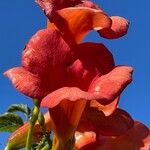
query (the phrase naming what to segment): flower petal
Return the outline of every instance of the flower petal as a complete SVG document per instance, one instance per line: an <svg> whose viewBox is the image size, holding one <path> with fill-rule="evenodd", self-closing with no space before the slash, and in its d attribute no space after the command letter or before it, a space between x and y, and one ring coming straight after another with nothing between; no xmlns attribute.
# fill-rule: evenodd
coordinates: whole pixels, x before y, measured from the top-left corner
<svg viewBox="0 0 150 150"><path fill-rule="evenodd" d="M127 21L125 18L117 16L113 16L111 17L112 21L112 24L111 28L106 28L98 31L101 36L108 39L115 39L123 36L127 33L129 25L128 19Z"/></svg>
<svg viewBox="0 0 150 150"><path fill-rule="evenodd" d="M98 102L99 101L94 100L90 101L89 105L91 105L87 107L92 107L98 109L96 110L102 111L105 115L106 116L110 116L116 109L118 105L119 99L119 97L116 98L116 99L111 102L111 103L107 105L103 105Z"/></svg>
<svg viewBox="0 0 150 150"><path fill-rule="evenodd" d="M77 58L77 60L67 69L68 75L67 81L69 86L77 86L75 87L67 87L61 88L49 94L42 100L41 105L41 106L50 108L50 114L52 118L53 122L54 130L57 135L58 136L64 139L68 138L74 131L75 130L78 123L81 115L86 103L86 100L100 99L99 95L94 95L94 94L83 91L83 89L87 90L90 83L97 74L103 74L108 72L113 68L114 64L113 58L110 52L106 49L104 45L100 44L92 43L83 43L85 44L80 44L75 47L75 51ZM65 122L62 126L61 121ZM86 56L84 55L86 52ZM59 120L57 119L59 116ZM65 131L70 130L67 132ZM80 88L75 88L78 87Z"/></svg>
<svg viewBox="0 0 150 150"><path fill-rule="evenodd" d="M107 73L113 69L114 65L114 61L113 56L109 50L102 44L101 43L85 42L87 43L82 43L78 45L76 49L77 49L77 53L78 57L81 61L83 64L85 68L91 68L89 69L96 68L97 68L98 71L100 76Z"/></svg>
<svg viewBox="0 0 150 150"><path fill-rule="evenodd" d="M112 148L116 150L131 150L135 149L140 150L148 150L150 146L150 132L148 128L143 124L139 122L135 122L133 128L132 128L125 134L121 136L116 137L114 140L107 145L107 144L104 146L102 146L102 150L108 149L109 150L113 149Z"/></svg>
<svg viewBox="0 0 150 150"><path fill-rule="evenodd" d="M81 133L83 132L80 132L76 131L75 134L75 149L79 149L85 146L86 145L87 145L96 141L96 135L94 132L90 131Z"/></svg>
<svg viewBox="0 0 150 150"><path fill-rule="evenodd" d="M63 101L70 101L74 102L80 100L90 100L99 98L99 95L94 94L83 91L80 89L76 87L65 87L61 88L49 94L45 97L43 99L41 103L41 106L44 107L51 108L55 107L61 103Z"/></svg>
<svg viewBox="0 0 150 150"><path fill-rule="evenodd" d="M53 108L50 108L49 110L50 114L53 124L53 130L57 137L63 141L66 141L73 137L78 124L82 113L85 107L86 103L86 101L81 100L77 100L73 102L72 101L64 100L60 102L61 103ZM63 125L62 123L63 121Z"/></svg>
<svg viewBox="0 0 150 150"><path fill-rule="evenodd" d="M55 25L57 28L62 34L67 41L71 41L68 43L79 43L91 29L99 30L103 28L110 28L111 26L111 19L105 14L100 10L88 8L86 7L77 7L75 8L72 7L63 9L57 11L57 15L56 13L53 21L54 23L55 24L48 22L48 28L54 28Z"/></svg>
<svg viewBox="0 0 150 150"><path fill-rule="evenodd" d="M72 64L69 65L67 69L68 74L67 78L68 86L74 86L78 87L83 90L87 91L92 80L98 75L100 76L107 73L111 70L112 70L114 66L114 62L113 57L111 53L103 44L94 43L86 42L88 43L83 43L76 46L75 49L76 49L75 51L77 58L77 60Z"/></svg>
<svg viewBox="0 0 150 150"><path fill-rule="evenodd" d="M94 142L90 144L88 144L80 149L81 150L100 150L98 149L105 150L113 150L111 149L120 150L148 150L150 146L150 132L148 128L146 126L139 122L135 122L133 127L124 134L120 136L112 137L106 136L102 136L99 134L96 135L96 142Z"/></svg>
<svg viewBox="0 0 150 150"><path fill-rule="evenodd" d="M29 71L40 76L46 76L52 73L53 70L57 68L57 72L54 77L57 76L58 70L62 70L60 67L60 64L62 68L65 64L66 64L71 61L72 57L72 52L70 48L66 42L64 40L59 32L54 29L42 29L44 30L40 30L30 39L25 48L22 55L22 65ZM58 68L59 65L59 69Z"/></svg>
<svg viewBox="0 0 150 150"><path fill-rule="evenodd" d="M42 100L41 105L43 107L48 107L50 112L51 117L53 121L54 132L55 132L57 136L63 140L66 140L73 136L79 122L81 116L86 104L86 100L96 99L96 95L91 94L83 91L78 88L74 87L63 87L65 88L61 88L53 92L48 95ZM63 125L62 123L63 121Z"/></svg>
<svg viewBox="0 0 150 150"><path fill-rule="evenodd" d="M22 64L23 66L21 70L16 69L9 71L4 74L8 75L11 80L15 78L16 82L12 81L15 87L20 91L26 95L31 97L41 99L49 93L55 90L64 86L75 86L80 88L83 90L88 90L89 85L95 76L104 74L109 72L114 66L114 61L112 55L108 50L103 44L91 43L84 43L70 47L64 40L58 31L54 29L44 29L39 31L30 39L23 52L22 57ZM29 79L26 81L26 77ZM32 89L30 88L32 84Z"/></svg>
<svg viewBox="0 0 150 150"><path fill-rule="evenodd" d="M94 9L97 9L101 11L102 12L104 11L96 4L91 1L87 0L83 0L82 3L77 4L75 7L86 7Z"/></svg>
<svg viewBox="0 0 150 150"><path fill-rule="evenodd" d="M24 94L28 96L30 96L34 98L36 97L36 98L38 97L40 101L41 96L41 92L42 92L44 87L41 82L37 76L31 73L22 67L17 67L10 69L3 74L8 77L12 82L13 84L16 88L18 90Z"/></svg>
<svg viewBox="0 0 150 150"><path fill-rule="evenodd" d="M131 77L133 70L131 67L125 66L117 66L119 67L115 67L111 72L96 79L92 82L89 88L89 92L97 94L99 94L101 98L102 97L104 98L100 103L105 105L111 103L110 99L111 100L113 100L118 96L119 96L126 86L130 83L132 79Z"/></svg>
<svg viewBox="0 0 150 150"><path fill-rule="evenodd" d="M76 6L74 5L78 4L82 2L79 0L60 0L62 1L58 0L36 0L36 1L43 10L44 10L45 14L49 16L49 17L53 15L54 11L59 10L57 9L61 9L67 7Z"/></svg>
<svg viewBox="0 0 150 150"><path fill-rule="evenodd" d="M70 136L76 128L80 119L81 115L86 103L86 100L97 100L101 103L109 104L110 103L118 96L119 96L121 92L130 81L131 79L131 74L132 70L131 67L127 67L123 66L125 67L117 67L114 69L109 73L101 77L102 79L97 82L93 81L90 91L91 92L86 92L78 88L74 87L64 87L57 90L49 94L42 100L41 105L41 106L50 108L50 114L54 123L54 129L57 135L58 136L59 136L63 139L70 137ZM115 89L111 87L107 92L109 92L105 94L103 90L101 91L96 92L94 88L98 86L102 86L104 89L107 82L105 81L109 81L107 85L112 84L112 80L115 84L116 80L118 85ZM61 126L61 121L66 122L62 125ZM100 83L105 83L103 87L103 84ZM119 76L122 75L124 76ZM59 116L59 121L58 119Z"/></svg>
<svg viewBox="0 0 150 150"><path fill-rule="evenodd" d="M82 116L78 127L78 131L88 131L93 130L91 131L99 132L101 135L106 136L116 136L121 135L128 131L129 129L133 127L134 122L129 114L123 110L119 109L117 109L109 116L105 116L102 112L102 111L95 109L97 108L87 107L84 111Z"/></svg>
<svg viewBox="0 0 150 150"><path fill-rule="evenodd" d="M44 107L52 108L56 106L62 102L64 100L74 101L81 100L99 100L100 102L101 103L108 104L112 102L122 91L131 81L131 77L132 69L131 67L123 66L119 66L115 68L111 71L111 72L98 78L93 81L89 89L89 92L82 91L81 89L74 87L64 87L57 90L47 95L42 101L41 105ZM113 83L113 87L112 85Z"/></svg>
<svg viewBox="0 0 150 150"><path fill-rule="evenodd" d="M23 51L22 58L22 63L23 67L21 68L17 68L11 69L4 74L9 77L12 81L15 87L20 91L26 95L31 97L40 99L47 95L50 92L54 90L63 86L65 81L66 75L66 69L68 62L71 63L74 61L74 57L73 52L65 41L64 41L59 32L53 29L45 29L38 31L30 40Z"/></svg>

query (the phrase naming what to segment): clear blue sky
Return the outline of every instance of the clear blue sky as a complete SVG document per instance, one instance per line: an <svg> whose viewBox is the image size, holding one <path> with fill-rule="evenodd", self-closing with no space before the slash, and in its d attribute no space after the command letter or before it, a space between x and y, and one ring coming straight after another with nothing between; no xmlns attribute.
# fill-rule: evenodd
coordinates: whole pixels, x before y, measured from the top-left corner
<svg viewBox="0 0 150 150"><path fill-rule="evenodd" d="M116 40L106 40L102 38L99 38L97 34L93 32L85 39L89 41L103 42L110 50L113 54L116 62L116 64L126 65L130 65L134 67L133 81L131 85L124 91L121 97L120 103L120 107L128 111L132 116L134 118L144 123L150 127L150 78L150 47L149 49L150 39L149 37L150 33L150 9L149 11L150 2L147 0L138 1L132 0L95 0L95 2L99 3L104 10L110 15L116 15L123 16L130 21L130 26L128 34L124 37ZM46 26L46 19L42 12L39 8L34 2L34 0L12 0L8 1L2 0L0 6L0 50L1 54L0 55L0 113L4 112L10 104L17 103L27 103L32 104L31 100L25 96L16 91L9 80L3 76L3 72L9 68L20 65L21 59L21 53L23 48L25 44L32 35L38 30ZM8 134L0 133L0 150L4 149L4 144Z"/></svg>

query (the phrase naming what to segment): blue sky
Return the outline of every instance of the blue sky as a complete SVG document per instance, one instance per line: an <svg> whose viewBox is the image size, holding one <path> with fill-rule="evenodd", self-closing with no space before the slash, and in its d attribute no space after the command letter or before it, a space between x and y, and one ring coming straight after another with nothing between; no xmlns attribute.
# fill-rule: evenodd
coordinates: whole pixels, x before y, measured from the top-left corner
<svg viewBox="0 0 150 150"><path fill-rule="evenodd" d="M90 33L86 40L87 41L103 42L109 49L113 53L116 63L122 65L130 65L134 68L133 81L125 90L122 95L119 103L120 107L126 110L130 113L132 117L144 123L150 127L150 108L149 110L150 102L150 61L150 52L149 48L150 38L149 39L150 31L150 12L149 7L150 3L146 0L141 1L129 0L121 1L123 0L95 0L110 16L114 15L118 15L127 18L130 22L130 26L128 34L124 37L116 40L108 40L101 38L94 32ZM32 35L38 30L46 26L46 19L42 12L39 8L34 2L34 0L15 0L11 1L1 1L0 8L0 19L1 17L0 26L0 89L0 113L4 112L10 104L17 103L27 103L31 105L32 101L27 97L16 91L9 80L3 76L3 72L10 68L15 66L19 66L21 61L21 53L23 48L25 44ZM7 138L8 134L0 133L0 149L4 149L4 143Z"/></svg>

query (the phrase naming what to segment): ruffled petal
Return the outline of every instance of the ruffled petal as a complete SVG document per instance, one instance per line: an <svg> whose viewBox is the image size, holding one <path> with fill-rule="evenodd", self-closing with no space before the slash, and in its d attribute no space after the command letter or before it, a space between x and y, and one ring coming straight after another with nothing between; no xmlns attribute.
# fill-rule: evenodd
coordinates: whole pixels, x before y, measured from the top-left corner
<svg viewBox="0 0 150 150"><path fill-rule="evenodd" d="M112 140L110 143L103 145L101 149L104 150L108 149L109 150L113 149L112 148L116 150L131 150L135 149L140 150L148 150L150 146L150 132L148 128L143 124L139 122L135 122L133 128L131 128L128 132L121 136L119 136L113 139Z"/></svg>
<svg viewBox="0 0 150 150"><path fill-rule="evenodd" d="M86 92L80 89L85 89L87 90L90 83L97 74L103 74L110 71L113 68L114 64L113 58L111 54L104 45L100 44L92 43L86 43L78 45L75 47L76 51L76 55L78 59L67 69L68 75L67 81L69 86L75 86L76 84L76 87L67 87L61 88L49 94L42 100L41 105L41 106L50 108L50 114L54 123L54 130L58 135L64 139L68 138L69 137L71 133L68 132L69 135L66 135L66 130L74 131L75 130L78 123L81 115L86 103L86 100L100 99L102 98L98 95ZM65 122L62 126L61 121ZM88 55L83 55L86 53ZM59 116L59 120L57 119ZM75 88L78 87L80 88Z"/></svg>
<svg viewBox="0 0 150 150"><path fill-rule="evenodd" d="M57 73L53 76L56 77L59 69L60 70L63 72L61 67L64 67L65 65L66 64L72 60L72 53L73 53L68 45L64 40L59 32L54 29L42 29L44 30L40 30L30 39L25 48L22 55L22 65L29 71L33 73L46 78L50 74L52 74L52 72L56 72Z"/></svg>
<svg viewBox="0 0 150 150"><path fill-rule="evenodd" d="M123 36L127 33L129 25L128 19L127 21L125 18L117 16L113 16L109 18L113 19L112 20L112 23L111 28L105 28L101 30L98 31L101 36L108 39L114 39L119 38Z"/></svg>
<svg viewBox="0 0 150 150"><path fill-rule="evenodd" d="M54 24L49 22L48 24L48 28L53 28L56 26L57 28L62 34L66 40L67 41L72 44L77 42L78 43L82 40L89 31L93 29L98 30L105 28L110 28L111 26L111 22L112 22L110 18L100 10L88 8L86 7L75 7L77 8L69 7L71 8L67 8L56 11L58 12L55 14L54 21L53 19Z"/></svg>
<svg viewBox="0 0 150 150"><path fill-rule="evenodd" d="M114 68L114 62L113 57L111 53L103 44L94 43L86 42L88 43L84 43L77 45L75 48L75 52L77 57L77 61L76 59L73 64L70 64L67 69L68 74L67 78L68 86L74 86L78 87L83 90L87 91L92 80L98 75L100 76L107 73Z"/></svg>
<svg viewBox="0 0 150 150"><path fill-rule="evenodd" d="M100 43L86 42L87 43L82 43L78 45L76 49L77 49L77 52L76 52L79 59L83 64L83 66L86 68L84 69L88 68L92 69L93 68L97 68L98 73L99 71L99 76L100 76L109 72L114 68L114 61L112 53L106 48L108 47L104 47L106 46Z"/></svg>
<svg viewBox="0 0 150 150"><path fill-rule="evenodd" d="M5 74L12 74L8 76L11 80L15 78L17 80L16 82L12 81L15 87L20 91L26 95L31 97L40 99L44 97L49 93L59 88L66 86L75 86L80 88L83 90L88 90L89 84L98 74L101 75L108 73L114 66L114 61L112 55L108 50L103 44L93 43L84 43L70 47L64 40L58 31L54 29L44 29L39 31L30 39L25 48L22 55L22 71L17 69L9 71ZM28 81L31 83L26 82L26 74L28 78L32 78ZM17 71L22 72L21 75L18 75ZM14 76L19 76L18 79ZM32 89L31 87L32 84Z"/></svg>
<svg viewBox="0 0 150 150"><path fill-rule="evenodd" d="M104 12L99 6L91 1L87 0L83 0L82 3L77 4L75 7L86 7L94 9L97 9L101 11L102 12Z"/></svg>
<svg viewBox="0 0 150 150"><path fill-rule="evenodd" d="M96 79L92 82L89 88L89 92L92 93L99 94L101 98L102 97L104 98L100 103L105 105L110 103L111 101L109 100L113 100L118 96L119 96L126 86L132 81L132 77L131 77L133 70L131 67L125 66L117 66L119 67L115 67L111 72Z"/></svg>
<svg viewBox="0 0 150 150"><path fill-rule="evenodd" d="M70 101L74 102L80 100L87 100L100 99L99 95L97 94L90 93L83 91L80 89L76 87L65 87L61 88L49 94L44 98L42 100L41 105L42 107L53 108L60 104L61 102L66 101Z"/></svg>
<svg viewBox="0 0 150 150"><path fill-rule="evenodd" d="M64 41L59 32L53 29L45 29L38 31L29 41L24 50L22 56L22 63L23 67L21 68L17 68L11 69L4 74L9 77L12 82L17 89L26 95L33 98L37 98L40 99L47 95L50 92L61 87L63 87L65 81L66 75L66 69L68 65L68 63L72 63L74 60L73 50L71 50L67 43Z"/></svg>
<svg viewBox="0 0 150 150"><path fill-rule="evenodd" d="M109 136L103 136L97 133L96 138L96 142L91 142L91 144L88 144L83 147L80 148L80 150L100 150L98 149L105 150L113 150L111 149L120 150L134 150L132 149L139 150L148 150L150 146L150 132L148 128L146 126L139 122L135 122L133 127L124 134L120 136L113 137ZM84 143L86 143L86 137L85 139L81 136L82 139L81 140L85 140ZM78 141L80 141L79 138L80 138L78 135ZM77 142L78 146L81 146L78 144Z"/></svg>
<svg viewBox="0 0 150 150"><path fill-rule="evenodd" d="M44 9L45 14L50 17L51 16L52 16L55 11L59 9L61 9L67 7L72 7L82 2L79 0L60 0L62 1L58 0L36 0L36 1L42 9L43 11Z"/></svg>
<svg viewBox="0 0 150 150"><path fill-rule="evenodd" d="M116 136L121 135L128 131L129 129L133 127L134 122L130 115L126 112L124 110L120 109L117 108L110 116L105 116L103 112L95 108L89 107L87 107L84 111L79 124L78 127L78 131L93 131L97 132L102 135L105 136Z"/></svg>
<svg viewBox="0 0 150 150"><path fill-rule="evenodd" d="M119 97L116 98L116 99L111 102L111 103L107 105L103 105L98 102L99 101L94 100L90 101L89 105L86 107L90 107L95 108L100 111L102 111L105 115L106 116L110 116L116 109L118 107Z"/></svg>
<svg viewBox="0 0 150 150"><path fill-rule="evenodd" d="M61 138L63 140L67 140L71 137L73 136L79 122L81 116L86 104L86 100L96 99L96 95L91 94L81 90L79 88L73 87L64 87L53 92L48 95L42 100L41 105L43 107L48 107L53 121L54 132L56 133L57 137ZM62 123L63 121L63 125Z"/></svg>
<svg viewBox="0 0 150 150"><path fill-rule="evenodd" d="M96 79L91 83L89 90L89 92L87 92L75 87L64 87L57 90L47 95L42 101L41 105L44 107L52 108L58 105L64 100L74 101L81 100L99 100L100 103L108 104L112 102L122 91L131 81L131 77L132 69L131 67L123 66L119 66L115 68L111 71L111 72Z"/></svg>
<svg viewBox="0 0 150 150"><path fill-rule="evenodd" d="M42 84L40 79L35 75L31 73L22 67L18 67L10 69L3 74L8 77L12 82L16 89L23 93L24 94L33 98L39 98L39 100L41 99L41 95L43 95L43 93L42 93L44 89L42 88L44 88L43 84Z"/></svg>
<svg viewBox="0 0 150 150"><path fill-rule="evenodd" d="M86 92L82 91L78 88L72 87L65 87L60 89L59 89L51 93L44 98L41 103L41 106L50 108L49 110L53 123L53 127L54 131L59 138L66 141L67 140L71 137L73 136L79 121L82 113L85 107L86 103L86 101L82 99L86 96L88 97L88 95ZM62 123L63 121L63 125Z"/></svg>
<svg viewBox="0 0 150 150"><path fill-rule="evenodd" d="M74 87L64 87L57 90L49 94L42 100L41 105L41 106L50 108L50 114L54 123L54 131L56 132L57 136L59 136L63 139L69 138L72 132L75 131L83 111L85 107L87 99L88 100L97 100L101 103L104 104L108 104L112 102L117 96L119 96L123 89L131 82L131 78L132 68L130 67L120 66L122 67L117 67L114 69L109 73L99 78L101 78L100 80L98 77L98 82L96 82L97 79L92 83L90 89L89 87L89 92L86 92L78 88ZM107 86L111 84L113 83L118 87L114 88L114 86L107 89L109 91L105 91L105 86ZM95 90L95 88L98 89L101 87L102 91L98 90L100 91ZM61 122L66 122L62 125L61 126ZM71 132L65 132L69 130ZM58 119L59 116L59 121Z"/></svg>

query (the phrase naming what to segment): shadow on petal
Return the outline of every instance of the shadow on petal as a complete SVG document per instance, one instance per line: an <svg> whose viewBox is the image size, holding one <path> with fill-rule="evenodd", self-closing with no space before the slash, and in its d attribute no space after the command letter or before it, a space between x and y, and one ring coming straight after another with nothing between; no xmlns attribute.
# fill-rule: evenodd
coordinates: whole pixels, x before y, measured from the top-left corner
<svg viewBox="0 0 150 150"><path fill-rule="evenodd" d="M87 145L79 149L82 150L100 150L98 149L105 150L113 150L111 149L120 150L149 150L150 146L150 132L148 128L146 126L139 122L135 122L133 127L125 133L119 136L114 137L108 136L101 136L101 135L97 133L97 141Z"/></svg>
<svg viewBox="0 0 150 150"><path fill-rule="evenodd" d="M78 131L92 131L97 132L102 135L105 136L116 136L121 135L126 132L131 128L132 128L134 123L133 120L129 114L123 110L117 108L110 116L105 116L103 112L95 108L89 107L87 107L84 111L81 118L78 128Z"/></svg>
<svg viewBox="0 0 150 150"><path fill-rule="evenodd" d="M118 105L119 99L119 97L116 98L116 99L111 102L111 103L107 105L103 105L98 102L99 101L93 100L90 102L88 107L92 107L98 109L96 110L102 111L105 115L106 116L110 116L116 109Z"/></svg>

